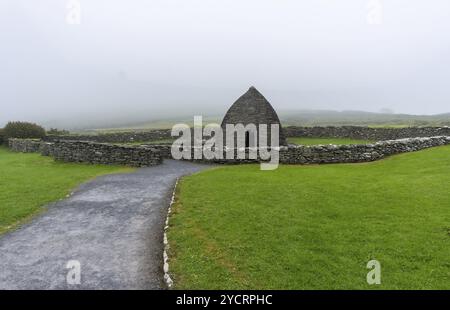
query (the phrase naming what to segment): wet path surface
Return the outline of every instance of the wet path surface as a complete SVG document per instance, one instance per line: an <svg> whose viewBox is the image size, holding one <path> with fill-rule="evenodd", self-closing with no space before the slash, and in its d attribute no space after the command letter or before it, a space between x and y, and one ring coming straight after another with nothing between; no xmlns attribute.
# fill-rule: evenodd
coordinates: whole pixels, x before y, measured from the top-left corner
<svg viewBox="0 0 450 310"><path fill-rule="evenodd" d="M17 230L0 237L0 289L164 289L162 268L163 234L163 227L174 184L178 177L196 172L211 166L179 161L165 160L163 165L147 168L142 168L133 173L102 176L79 187L72 196L51 206L47 212ZM68 284L66 279L70 270L72 276L71 280L76 282L76 269L67 269L67 263L72 260L80 262L80 284Z"/></svg>

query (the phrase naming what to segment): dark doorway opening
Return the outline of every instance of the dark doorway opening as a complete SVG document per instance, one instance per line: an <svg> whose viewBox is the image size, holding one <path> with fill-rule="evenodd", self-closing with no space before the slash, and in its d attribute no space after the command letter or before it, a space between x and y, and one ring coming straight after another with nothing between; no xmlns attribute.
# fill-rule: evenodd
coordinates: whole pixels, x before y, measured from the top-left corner
<svg viewBox="0 0 450 310"><path fill-rule="evenodd" d="M250 138L250 134L247 130L245 133L245 146L247 149L250 145L250 140L249 142Z"/></svg>

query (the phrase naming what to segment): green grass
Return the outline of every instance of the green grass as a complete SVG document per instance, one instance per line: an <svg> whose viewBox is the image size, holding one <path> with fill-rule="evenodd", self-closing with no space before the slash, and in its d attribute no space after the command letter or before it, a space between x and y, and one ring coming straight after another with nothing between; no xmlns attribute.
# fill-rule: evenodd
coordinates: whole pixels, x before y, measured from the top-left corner
<svg viewBox="0 0 450 310"><path fill-rule="evenodd" d="M319 138L297 137L290 137L292 138L288 138L288 143L296 144L301 145L318 145L323 144L321 145L332 144L336 145L357 144L366 144L373 143L373 141L344 138Z"/></svg>
<svg viewBox="0 0 450 310"><path fill-rule="evenodd" d="M202 172L182 179L170 223L169 235L171 266L176 288L205 289L450 289L450 145L413 153L403 154L373 163L299 166L284 165L273 171L261 171L258 165L222 167ZM367 261L377 259L381 264L381 286L369 286L366 281Z"/></svg>
<svg viewBox="0 0 450 310"><path fill-rule="evenodd" d="M15 153L11 152L4 147L0 147L0 234L19 225L46 208L42 207L49 203L65 197L73 189L81 183L97 176L110 173L131 171L132 169L123 167L64 163L56 162L52 159L48 157L44 157L38 154L29 154Z"/></svg>

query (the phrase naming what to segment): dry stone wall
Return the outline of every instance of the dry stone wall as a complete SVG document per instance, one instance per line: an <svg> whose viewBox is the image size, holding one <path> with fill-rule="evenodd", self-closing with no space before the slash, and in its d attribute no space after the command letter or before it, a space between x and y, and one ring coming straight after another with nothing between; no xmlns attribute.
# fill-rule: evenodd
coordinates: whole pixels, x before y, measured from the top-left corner
<svg viewBox="0 0 450 310"><path fill-rule="evenodd" d="M8 145L9 147L12 151L26 153L39 152L40 148L41 142L40 140L32 139L9 139L8 141Z"/></svg>
<svg viewBox="0 0 450 310"><path fill-rule="evenodd" d="M63 136L49 135L44 138L44 140L49 142L62 140L79 141L90 141L104 143L120 143L141 142L145 142L154 140L171 139L171 129L161 129L159 130L138 131L126 132L109 133L94 135L65 135Z"/></svg>
<svg viewBox="0 0 450 310"><path fill-rule="evenodd" d="M383 138L384 136L425 135L439 133L444 133L444 136L419 137L380 141L372 144L346 145L284 146L280 148L280 163L290 164L352 163L374 161L390 155L421 150L426 148L450 144L450 135L449 128L416 128L392 129L378 129L359 127L353 131L349 129L355 127L312 127L307 129L298 127L287 127L291 134L318 137L344 137L368 139L374 140ZM27 139L9 139L9 145L11 150L19 152L39 152L43 155L51 156L58 160L73 162L85 162L97 164L114 164L140 167L157 165L164 159L172 159L170 144L152 145L122 145L82 141L55 140L52 142ZM222 159L193 159L191 160L209 163L234 164L260 162L260 159L233 159L226 159L225 152ZM189 151L193 154L194 148Z"/></svg>
<svg viewBox="0 0 450 310"><path fill-rule="evenodd" d="M151 149L155 149L159 151L160 154L163 159L172 159L171 149L172 145L173 144L159 144L155 145L151 144L152 145L140 145L143 147Z"/></svg>
<svg viewBox="0 0 450 310"><path fill-rule="evenodd" d="M450 144L450 136L437 136L439 137L411 138L382 141L371 144L345 145L330 145L296 146L280 147L279 155L280 157L280 163L287 164L315 164L338 163L349 163L368 162L381 159L391 155L408 152L412 152L428 148ZM223 154L223 159L192 159L192 161L221 164L237 164L261 162L260 158L254 159L249 159L248 154L249 150L247 148L245 159L239 159L234 156L234 159L226 159L226 153ZM164 145L155 145L154 147L160 149L165 158L171 158L170 146ZM193 158L194 147L190 149L191 158Z"/></svg>
<svg viewBox="0 0 450 310"><path fill-rule="evenodd" d="M312 164L335 163L351 163L375 161L391 155L416 151L432 147L450 144L450 136L443 136L439 137L417 138L411 138L395 140L381 141L373 144L349 145L327 145L305 146L289 146L280 150L280 162L287 164Z"/></svg>
<svg viewBox="0 0 450 310"><path fill-rule="evenodd" d="M146 167L160 164L163 160L160 149L147 146L123 146L111 144L100 143L85 141L57 141L51 142L23 139L9 139L9 146L12 151L21 152L38 152L45 156L51 156L58 160L69 162L81 162L95 164L106 164L123 165L137 167Z"/></svg>
<svg viewBox="0 0 450 310"><path fill-rule="evenodd" d="M337 127L333 126L323 127L308 127L291 126L283 128L284 135L287 137L346 138L372 140L377 141L421 137L450 136L450 127L416 127L394 128L375 128L359 126L343 126ZM105 143L116 143L145 142L154 140L171 139L171 129L160 129L156 130L110 133L94 135L81 135L47 136L43 139L48 142L60 140L85 141L89 141Z"/></svg>
<svg viewBox="0 0 450 310"><path fill-rule="evenodd" d="M139 146L122 146L110 144L78 141L56 141L48 152L57 160L68 162L84 162L94 164L107 164L124 165L136 167L146 167L156 165L162 163L162 158L159 150L155 148L151 148Z"/></svg>
<svg viewBox="0 0 450 310"><path fill-rule="evenodd" d="M55 144L54 142L49 142L41 141L40 148L39 147L39 152L44 156L53 156L53 152Z"/></svg>
<svg viewBox="0 0 450 310"><path fill-rule="evenodd" d="M303 127L292 126L284 128L284 132L287 137L299 137L330 138L340 138L363 139L377 141L421 137L450 136L450 127L416 127L394 128L376 128L357 126L348 126L336 127L332 126L326 127Z"/></svg>

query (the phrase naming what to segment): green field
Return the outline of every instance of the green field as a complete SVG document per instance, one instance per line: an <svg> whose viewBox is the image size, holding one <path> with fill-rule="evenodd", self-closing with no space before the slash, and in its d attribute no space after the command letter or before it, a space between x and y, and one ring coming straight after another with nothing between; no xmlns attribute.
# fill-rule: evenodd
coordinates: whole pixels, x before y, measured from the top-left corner
<svg viewBox="0 0 450 310"><path fill-rule="evenodd" d="M79 184L100 175L109 173L131 171L131 169L122 167L78 164L56 162L52 159L48 157L44 157L38 154L29 154L15 153L11 152L4 147L0 147L0 234L15 227L19 224L29 219L34 215L43 210L45 205L49 203L65 197L68 194Z"/></svg>
<svg viewBox="0 0 450 310"><path fill-rule="evenodd" d="M318 138L298 137L292 137L288 138L288 143L290 143L300 145L323 145L332 144L336 145L357 144L366 144L373 143L373 141L365 140L354 139L344 138Z"/></svg>
<svg viewBox="0 0 450 310"><path fill-rule="evenodd" d="M176 288L201 289L450 289L450 145L413 153L403 154L373 163L299 166L285 165L274 171L261 171L257 165L222 167L202 172L182 179L169 228L170 264ZM377 259L381 265L381 285L367 285L367 261Z"/></svg>

